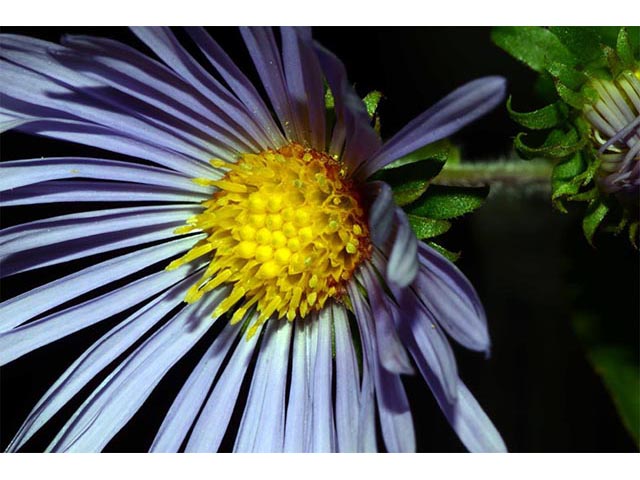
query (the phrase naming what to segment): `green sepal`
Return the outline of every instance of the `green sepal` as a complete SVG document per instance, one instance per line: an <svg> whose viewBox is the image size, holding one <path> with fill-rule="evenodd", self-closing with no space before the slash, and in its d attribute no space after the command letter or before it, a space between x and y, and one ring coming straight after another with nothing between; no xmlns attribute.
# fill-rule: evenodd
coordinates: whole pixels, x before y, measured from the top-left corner
<svg viewBox="0 0 640 480"><path fill-rule="evenodd" d="M562 102L558 102L546 106L540 109L530 112L517 112L512 109L511 104L512 97L510 96L507 101L506 107L511 118L523 126L530 129L537 130L549 129L558 125L563 122L566 117L568 111L566 106Z"/></svg>
<svg viewBox="0 0 640 480"><path fill-rule="evenodd" d="M335 100L331 91L327 84L326 86L325 84L325 94L324 98L325 104L325 108L331 110L335 109Z"/></svg>
<svg viewBox="0 0 640 480"><path fill-rule="evenodd" d="M480 207L484 202L489 192L489 187L471 188L449 187L438 185L432 185L425 194L404 210L409 214L443 220L455 218L471 212Z"/></svg>
<svg viewBox="0 0 640 480"><path fill-rule="evenodd" d="M602 40L599 31L595 28L582 26L578 27L567 27L560 26L556 27L549 27L549 31L555 35L560 41L573 55L579 63L586 64L596 62L603 63L602 51L601 46Z"/></svg>
<svg viewBox="0 0 640 480"><path fill-rule="evenodd" d="M568 213L560 199L563 197L577 194L580 189L581 182L576 182L574 179L587 170L587 165L581 152L576 152L575 154L556 164L553 169L551 178L552 182L552 201L555 207L563 213Z"/></svg>
<svg viewBox="0 0 640 480"><path fill-rule="evenodd" d="M422 240L435 237L445 233L450 229L451 225L450 221L427 218L409 214L407 217L412 228L418 239Z"/></svg>
<svg viewBox="0 0 640 480"><path fill-rule="evenodd" d="M461 256L461 252L453 252L432 241L428 241L427 244L428 245L442 255L452 262L456 262Z"/></svg>
<svg viewBox="0 0 640 480"><path fill-rule="evenodd" d="M620 61L622 68L628 70L632 70L635 68L636 64L633 48L630 42L629 35L626 28L622 27L619 32L617 39L616 45L616 49L617 55Z"/></svg>
<svg viewBox="0 0 640 480"><path fill-rule="evenodd" d="M585 99L583 95L571 89L563 83L558 81L556 84L556 90L560 98L570 106L579 110L583 108L585 103Z"/></svg>
<svg viewBox="0 0 640 480"><path fill-rule="evenodd" d="M609 211L609 206L604 203L601 199L595 199L590 202L587 208L582 224L584 234L590 245L593 245L593 237L598 227L604 219Z"/></svg>
<svg viewBox="0 0 640 480"><path fill-rule="evenodd" d="M445 160L435 159L429 159L418 162L412 163L390 170L384 171L374 177L382 180L389 184L392 189L394 200L397 205L402 206L407 205L415 201L423 195L429 186L430 181L439 174L445 164Z"/></svg>
<svg viewBox="0 0 640 480"><path fill-rule="evenodd" d="M497 27L492 30L492 40L500 47L519 60L523 62L539 73L544 72L549 63L556 62L571 66L576 65L576 60L572 54L552 32L542 27Z"/></svg>
<svg viewBox="0 0 640 480"><path fill-rule="evenodd" d="M372 120L374 117L378 108L379 103L382 97L382 93L378 91L372 91L366 95L363 99L367 112L367 113Z"/></svg>
<svg viewBox="0 0 640 480"><path fill-rule="evenodd" d="M514 146L524 158L528 159L540 157L559 159L570 155L583 148L586 143L587 138L580 138L574 128L567 132L557 129L550 132L543 144L539 147L534 147L527 145L523 142L523 138L528 135L523 132L519 133L514 140Z"/></svg>
<svg viewBox="0 0 640 480"><path fill-rule="evenodd" d="M385 166L382 170L392 170L406 165L431 159L438 160L442 162L445 162L452 159L455 148L447 138L427 145L404 156L399 158Z"/></svg>
<svg viewBox="0 0 640 480"><path fill-rule="evenodd" d="M554 79L572 89L577 90L586 82L588 78L584 73L560 63L556 62L551 62L547 69L548 71Z"/></svg>

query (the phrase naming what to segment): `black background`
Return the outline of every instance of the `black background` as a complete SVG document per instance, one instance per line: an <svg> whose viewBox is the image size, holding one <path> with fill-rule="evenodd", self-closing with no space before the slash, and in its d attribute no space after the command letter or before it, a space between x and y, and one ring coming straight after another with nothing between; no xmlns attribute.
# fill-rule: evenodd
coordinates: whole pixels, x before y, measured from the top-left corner
<svg viewBox="0 0 640 480"><path fill-rule="evenodd" d="M572 329L571 316L579 310L602 316L623 336L638 340L638 257L624 238L598 236L595 249L587 245L581 233L579 207L564 215L552 209L544 193L495 192L479 212L456 223L443 242L448 248L464 252L458 266L470 277L485 305L494 345L490 359L456 348L461 375L500 430L511 452L633 451L637 448L619 420L603 384L590 366ZM506 75L518 111L539 106L532 92L535 75L492 44L489 28L356 28L315 28L314 37L340 57L362 96L375 88L385 95L380 108L383 136L388 138L416 115L456 87L479 76L494 74ZM118 320L112 319L19 359L0 369L0 448L4 449L37 400L74 359ZM143 451L148 448L158 426L187 373L207 346L207 337L159 385L141 411L107 447L107 451ZM405 379L414 413L419 451L434 452L464 451L420 377ZM493 160L510 155L511 143L517 129L509 119L503 106L456 136L467 160ZM102 155L91 148L9 133L2 136L2 159L75 154ZM109 36L146 50L128 30L119 28L7 29L3 32L18 32L55 41L64 33ZM26 450L41 451L90 390L97 385L97 380L81 393L28 444ZM61 273L55 267L34 275L19 275L2 282L2 295L5 300ZM247 72L251 66L236 29L216 28L210 31ZM2 227L51 214L46 208L3 209ZM231 448L230 437L223 446Z"/></svg>

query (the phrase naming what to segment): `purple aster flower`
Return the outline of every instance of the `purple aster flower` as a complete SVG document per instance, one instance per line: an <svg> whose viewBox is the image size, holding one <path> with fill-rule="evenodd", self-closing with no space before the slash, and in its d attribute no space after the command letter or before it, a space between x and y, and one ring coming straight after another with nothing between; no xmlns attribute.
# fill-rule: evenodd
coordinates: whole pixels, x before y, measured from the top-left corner
<svg viewBox="0 0 640 480"><path fill-rule="evenodd" d="M394 205L388 184L366 180L395 159L453 133L501 103L506 82L498 77L481 78L455 90L383 144L371 126L364 106L347 79L343 63L313 40L308 29L282 28L280 49L271 28L242 29L242 34L267 96L267 102L219 45L200 28L186 29L214 76L195 60L167 28L134 28L134 32L161 61L154 60L122 43L102 38L65 36L61 45L15 35L0 35L1 127L114 151L129 160L72 157L38 158L4 162L1 179L2 207L67 202L122 202L122 207L72 213L2 229L2 273L4 277L111 251L113 255L0 304L0 361L4 364L54 341L126 311L128 315L84 352L43 395L8 448L16 452L75 395L101 372L109 372L69 419L47 448L51 451L100 451L139 409L168 371L211 329L219 331L180 390L156 434L150 451L217 451L238 402L243 407L235 437L234 451L378 451L377 423L387 451L416 450L411 412L401 376L419 370L462 443L471 451L505 451L499 433L459 377L449 337L471 350L488 352L490 344L484 310L471 284L451 262L416 239L402 210ZM335 120L329 121L325 105L325 79L335 100ZM243 381L250 385L245 400L240 393Z"/></svg>
<svg viewBox="0 0 640 480"><path fill-rule="evenodd" d="M615 80L597 79L592 80L590 85L598 96L594 101L585 105L584 114L593 127L592 137L600 155L599 182L600 188L607 193L617 193L630 196L631 204L637 209L638 195L640 184L640 70L635 72L627 71L620 74Z"/></svg>

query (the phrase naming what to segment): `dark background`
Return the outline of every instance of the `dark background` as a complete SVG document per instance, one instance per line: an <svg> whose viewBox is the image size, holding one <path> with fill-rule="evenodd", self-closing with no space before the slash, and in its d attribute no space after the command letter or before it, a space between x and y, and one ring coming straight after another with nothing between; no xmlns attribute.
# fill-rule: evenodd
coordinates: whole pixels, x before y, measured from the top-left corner
<svg viewBox="0 0 640 480"><path fill-rule="evenodd" d="M581 311L600 317L620 336L638 344L638 256L624 237L597 236L596 248L589 247L580 230L580 206L565 214L553 210L545 192L494 191L485 206L474 215L459 220L441 242L451 250L463 250L458 265L470 277L486 307L493 343L492 357L486 360L480 355L457 348L460 374L497 426L512 452L577 452L636 451L636 446L618 418L607 392L585 357L585 353L572 328L572 316ZM383 137L389 137L415 116L456 87L479 76L497 74L506 76L516 109L523 111L540 105L532 94L535 75L492 44L489 28L315 28L313 36L342 59L360 94L379 89L384 96L380 109ZM0 375L0 449L4 449L37 400L73 360L117 321L113 319L32 353L1 368ZM106 451L145 451L187 373L206 348L207 337L161 383L142 410L109 445ZM452 452L464 451L420 377L406 379L416 425L419 452ZM455 137L468 161L495 160L511 155L511 141L518 130L501 107ZM2 159L77 154L101 154L89 148L11 133L2 136ZM135 37L123 28L97 28L13 29L3 28L3 32L18 32L55 41L64 33L89 34L115 38L145 50ZM28 444L26 450L41 451L86 395L79 395ZM3 299L27 290L60 272L50 269L37 275L19 275L2 283ZM211 32L248 72L250 63L236 29L216 28ZM2 227L50 214L48 208L6 209L2 213ZM82 391L87 394L98 380Z"/></svg>

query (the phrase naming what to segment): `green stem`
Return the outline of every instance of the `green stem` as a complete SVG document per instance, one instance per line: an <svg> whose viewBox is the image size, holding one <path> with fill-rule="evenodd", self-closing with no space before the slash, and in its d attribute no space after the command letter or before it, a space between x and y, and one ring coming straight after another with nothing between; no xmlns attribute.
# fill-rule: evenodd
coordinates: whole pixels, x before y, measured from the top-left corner
<svg viewBox="0 0 640 480"><path fill-rule="evenodd" d="M525 161L521 160L466 163L454 163L448 162L438 176L432 180L432 184L451 186L479 187L489 185L493 187L497 186L508 187L541 187L545 189L549 189L552 169L552 165L542 160Z"/></svg>

